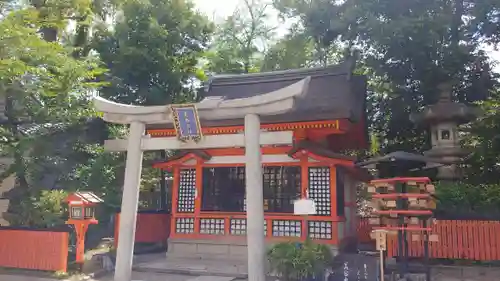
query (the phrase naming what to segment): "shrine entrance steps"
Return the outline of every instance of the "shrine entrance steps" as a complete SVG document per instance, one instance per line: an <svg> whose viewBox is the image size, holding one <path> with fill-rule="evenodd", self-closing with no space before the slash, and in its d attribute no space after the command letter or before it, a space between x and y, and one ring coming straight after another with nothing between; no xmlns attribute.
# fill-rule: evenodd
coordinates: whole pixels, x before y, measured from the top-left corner
<svg viewBox="0 0 500 281"><path fill-rule="evenodd" d="M247 245L245 239L233 239L224 237L219 240L206 240L184 239L169 239L167 257L187 258L210 259L237 261L239 261L246 263L247 259ZM336 247L332 247L332 252L334 256L338 255L338 250ZM266 243L267 248L271 247L273 243Z"/></svg>
<svg viewBox="0 0 500 281"><path fill-rule="evenodd" d="M222 238L219 240L206 240L184 239L169 239L167 257L202 259L211 259L239 261L246 263L247 257L247 249L246 240Z"/></svg>
<svg viewBox="0 0 500 281"><path fill-rule="evenodd" d="M137 263L134 267L134 271L144 271L160 273L180 274L201 275L224 276L239 278L246 278L248 273L247 260L247 248L246 241L241 239L221 238L221 240L205 240L183 239L169 239L167 255L162 258L141 263ZM333 249L335 255L337 250ZM266 246L271 246L271 243Z"/></svg>

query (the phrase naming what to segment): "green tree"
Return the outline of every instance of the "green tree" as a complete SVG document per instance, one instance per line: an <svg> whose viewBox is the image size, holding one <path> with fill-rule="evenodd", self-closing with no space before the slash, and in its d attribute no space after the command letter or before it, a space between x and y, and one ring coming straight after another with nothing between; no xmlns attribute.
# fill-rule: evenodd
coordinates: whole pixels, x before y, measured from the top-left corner
<svg viewBox="0 0 500 281"><path fill-rule="evenodd" d="M279 40L266 51L265 56L262 63L261 70L264 71L282 70L309 67L316 65L315 60L314 51L315 47L314 42L311 38L296 26L293 26L290 30L283 38Z"/></svg>
<svg viewBox="0 0 500 281"><path fill-rule="evenodd" d="M410 1L384 0L348 0L344 1L324 0L274 0L275 7L285 16L297 18L307 33L325 46L339 44L345 48L344 54L351 55L356 49L361 55L361 66L370 77L371 129L373 134L386 137L380 144L383 153L396 150L419 151L426 150L429 146L425 129L417 127L411 123L409 115L426 105L435 102L438 96L438 84L445 82L453 82L455 99L466 102L484 99L496 82L485 55L481 50L481 41L495 38L495 32L485 32L486 17L492 26L495 22L491 15L498 15L498 5L484 1L465 1L461 0L447 1L422 0ZM476 16L487 10L491 11L482 19ZM488 37L479 37L479 33Z"/></svg>
<svg viewBox="0 0 500 281"><path fill-rule="evenodd" d="M213 27L206 17L196 12L191 2L182 0L177 1L165 0L131 0L125 2L114 26L102 26L98 31L94 40L94 49L99 53L102 60L110 70L104 79L111 84L101 90L101 96L120 102L130 104L158 105L191 100L195 97L196 83L196 78L203 78L203 72L198 69L198 61L207 46Z"/></svg>
<svg viewBox="0 0 500 281"><path fill-rule="evenodd" d="M268 13L270 8L269 5L259 0L244 0L243 5L236 8L230 16L217 26L217 30L215 34L211 50L207 54L207 60L206 69L212 73L240 73L259 72L263 58L262 54L265 50L269 41L273 39L275 27L268 24L269 17Z"/></svg>
<svg viewBox="0 0 500 281"><path fill-rule="evenodd" d="M500 181L500 97L500 91L496 89L492 94L490 98L480 103L483 114L478 120L467 126L464 141L465 146L469 148L472 153L467 160L464 168L467 182L475 184L498 184Z"/></svg>
<svg viewBox="0 0 500 281"><path fill-rule="evenodd" d="M54 144L47 141L47 137L84 120L92 113L89 102L92 93L99 83L91 81L103 72L98 63L92 58L77 60L72 58L71 51L58 43L45 41L38 34L44 23L40 23L40 11L30 8L12 11L0 20L0 93L5 100L4 115L0 129L2 156L13 159L13 164L4 171L3 178L15 173L16 179L16 187L5 195L10 201L7 218L12 224L31 225L44 224L37 217L36 199L42 195L41 191L46 188L42 180L43 162L55 163L62 160L57 154L49 155L48 151L43 149Z"/></svg>
<svg viewBox="0 0 500 281"><path fill-rule="evenodd" d="M17 178L16 188L4 196L11 200L8 218L12 224L36 225L45 226L55 224L53 218L58 217L62 223L60 206L62 197L44 190L63 190L67 192L82 190L93 191L105 199L105 217L100 218L103 223L120 204L124 165L124 153L105 153L100 145L104 139L123 137L125 127L107 125L100 120L92 118L93 110L89 102L92 95L99 91L101 95L119 102L141 104L160 104L189 101L196 97L196 77L203 78L203 72L197 68L198 60L203 53L211 33L212 25L206 18L195 12L190 1L166 1L78 1L71 4L55 1L31 3L33 8L15 9L9 17L0 19L3 29L11 32L0 35L1 52L0 74L4 71L11 76L2 76L2 85L11 86L12 65L19 66L18 75L23 78L37 78L22 80L16 96L11 88L5 118L0 133L3 138L2 148L5 157L14 157L14 164L5 172L4 177L14 172ZM159 171L146 166L142 184L146 190L157 184ZM104 75L94 54L98 54L110 70ZM37 76L23 76L25 64L32 66ZM71 21L77 27L73 30L66 30ZM146 155L147 160L159 157L154 153ZM10 105L11 100L17 110L13 114ZM107 20L110 16L116 18L112 24ZM31 56L36 57L36 61L31 62ZM41 33L44 40L37 36ZM55 87L59 83L64 86ZM29 91L24 91L29 86Z"/></svg>

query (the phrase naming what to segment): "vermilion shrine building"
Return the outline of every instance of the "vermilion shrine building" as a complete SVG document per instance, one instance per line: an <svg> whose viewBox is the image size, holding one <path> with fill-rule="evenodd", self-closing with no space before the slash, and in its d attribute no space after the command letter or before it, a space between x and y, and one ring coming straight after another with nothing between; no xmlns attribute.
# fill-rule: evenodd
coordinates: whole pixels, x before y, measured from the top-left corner
<svg viewBox="0 0 500 281"><path fill-rule="evenodd" d="M265 221L265 238L270 242L293 238L303 240L308 236L337 248L356 236L356 184L361 176L354 167L355 158L347 155L346 151L363 149L367 147L367 140L365 108L366 78L352 73L353 63L348 62L324 68L304 69L253 74L216 76L206 85L204 97L224 96L228 99L245 98L280 89L311 76L306 99L299 103L291 113L261 118L261 131L293 131L295 144L287 146L262 146L263 177ZM168 252L175 252L192 256L193 254L242 253L240 247L245 247L246 220L244 148L231 146L230 148L180 151L174 156L153 166L173 172L172 205L172 221ZM243 133L243 120L226 120L209 122L201 120L203 135ZM315 201L317 214L306 217L294 215L294 200L307 197ZM174 136L176 132L172 126L159 124L147 126L147 132L152 138Z"/></svg>

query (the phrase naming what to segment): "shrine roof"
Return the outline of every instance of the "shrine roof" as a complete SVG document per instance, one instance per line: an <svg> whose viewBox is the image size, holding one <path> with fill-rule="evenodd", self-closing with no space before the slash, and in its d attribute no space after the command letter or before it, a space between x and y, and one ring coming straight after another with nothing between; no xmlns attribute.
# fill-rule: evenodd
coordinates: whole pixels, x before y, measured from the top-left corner
<svg viewBox="0 0 500 281"><path fill-rule="evenodd" d="M357 157L350 156L335 152L331 150L326 147L324 147L317 143L310 141L305 140L294 143L292 149L288 153L289 156L294 155L302 150L304 150L319 156L322 156L328 158L344 160L353 161L353 162L357 160Z"/></svg>
<svg viewBox="0 0 500 281"><path fill-rule="evenodd" d="M209 160L211 159L211 155L202 150L179 150L177 153L167 158L169 162L170 161L182 159L185 156L191 154L192 154L204 160Z"/></svg>
<svg viewBox="0 0 500 281"><path fill-rule="evenodd" d="M264 116L260 119L263 124L286 123L343 119L348 119L354 122L364 120L365 110L366 80L365 76L353 75L354 61L349 60L340 64L317 68L309 68L270 72L232 75L215 75L207 81L201 94L204 97L212 97L221 96L228 100L251 97L271 92L291 85L307 77L311 77L306 96L297 105L295 109L290 112L273 116ZM200 120L203 127L238 126L244 124L242 119L213 121ZM165 124L147 126L151 129L166 128Z"/></svg>
<svg viewBox="0 0 500 281"><path fill-rule="evenodd" d="M401 151L396 151L385 155L372 158L362 162L355 164L360 167L364 167L380 163L398 162L402 162L406 161L408 162L423 163L433 163L440 164L441 160L433 158L428 157L420 154L412 153Z"/></svg>
<svg viewBox="0 0 500 281"><path fill-rule="evenodd" d="M92 192L74 192L76 193L71 193L66 199L67 202L74 201L81 201L85 204L95 204L103 202L103 200Z"/></svg>

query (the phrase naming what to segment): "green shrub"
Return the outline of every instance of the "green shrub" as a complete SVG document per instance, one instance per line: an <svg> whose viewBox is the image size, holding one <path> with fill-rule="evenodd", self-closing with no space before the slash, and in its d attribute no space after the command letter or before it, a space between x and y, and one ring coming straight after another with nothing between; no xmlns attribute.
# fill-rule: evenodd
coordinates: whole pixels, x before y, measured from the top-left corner
<svg viewBox="0 0 500 281"><path fill-rule="evenodd" d="M303 243L291 242L285 242L274 245L268 252L267 255L272 272L278 275L282 281L290 281L322 278L326 269L330 267L333 259L331 252L328 246L316 244L309 240L308 240Z"/></svg>
<svg viewBox="0 0 500 281"><path fill-rule="evenodd" d="M440 182L436 184L436 195L438 199L438 209L451 212L456 211L467 213L470 212L479 213L500 214L500 184L483 184L475 185L458 182Z"/></svg>

